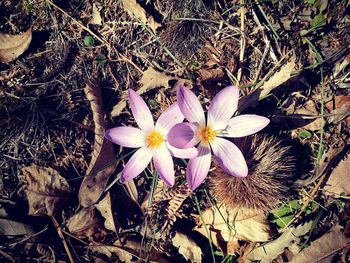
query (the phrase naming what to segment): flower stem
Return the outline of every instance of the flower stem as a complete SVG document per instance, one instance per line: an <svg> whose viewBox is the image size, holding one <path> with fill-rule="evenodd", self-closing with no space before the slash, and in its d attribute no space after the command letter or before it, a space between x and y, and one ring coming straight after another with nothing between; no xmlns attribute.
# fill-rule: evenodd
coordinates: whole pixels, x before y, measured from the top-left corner
<svg viewBox="0 0 350 263"><path fill-rule="evenodd" d="M203 217L201 211L198 200L196 195L194 195L194 197L196 205L197 210L201 219L203 225L206 231L207 236L209 240L209 244L212 256L213 262L216 263L214 252L212 244L212 240L210 234Z"/></svg>

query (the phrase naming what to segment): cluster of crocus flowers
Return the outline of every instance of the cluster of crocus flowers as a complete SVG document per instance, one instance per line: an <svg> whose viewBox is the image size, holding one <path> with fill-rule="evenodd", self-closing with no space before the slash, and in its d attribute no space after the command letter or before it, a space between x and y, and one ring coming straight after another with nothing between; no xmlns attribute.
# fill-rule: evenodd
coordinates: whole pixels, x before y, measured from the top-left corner
<svg viewBox="0 0 350 263"><path fill-rule="evenodd" d="M185 87L179 87L177 95L177 101L161 114L155 125L150 111L143 99L134 90L129 90L129 104L133 115L140 129L132 127L117 127L106 131L105 137L109 140L124 147L139 148L126 164L120 180L124 182L137 176L145 169L152 159L155 167L162 180L169 186L173 186L175 181L174 163L171 157L190 158L186 172L186 177L191 190L195 190L205 179L209 171L211 163L211 150L219 164L226 172L234 176L241 177L247 176L248 170L246 162L240 150L230 141L221 137L241 137L253 134L264 128L269 122L269 118L249 114L232 117L238 108L239 90L233 86L229 86L220 91L211 102L208 111L207 121L202 107L198 99L192 91ZM185 118L189 122L182 122Z"/></svg>

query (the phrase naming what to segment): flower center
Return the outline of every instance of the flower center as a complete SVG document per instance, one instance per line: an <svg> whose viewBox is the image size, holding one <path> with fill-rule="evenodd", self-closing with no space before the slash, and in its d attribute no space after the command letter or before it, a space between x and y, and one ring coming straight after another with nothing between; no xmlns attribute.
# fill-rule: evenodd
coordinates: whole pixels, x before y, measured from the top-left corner
<svg viewBox="0 0 350 263"><path fill-rule="evenodd" d="M198 132L198 135L202 141L207 142L212 142L216 136L216 131L209 127L202 127L204 128L200 128Z"/></svg>
<svg viewBox="0 0 350 263"><path fill-rule="evenodd" d="M157 148L161 146L161 145L164 141L164 137L158 132L154 130L148 133L146 140L147 146L151 148Z"/></svg>

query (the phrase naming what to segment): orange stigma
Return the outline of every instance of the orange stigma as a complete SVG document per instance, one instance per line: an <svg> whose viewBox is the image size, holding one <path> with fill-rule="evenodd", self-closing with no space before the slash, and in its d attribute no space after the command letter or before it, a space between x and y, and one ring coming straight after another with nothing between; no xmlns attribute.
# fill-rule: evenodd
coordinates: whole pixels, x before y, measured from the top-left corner
<svg viewBox="0 0 350 263"><path fill-rule="evenodd" d="M200 128L198 132L198 135L202 141L208 143L208 142L212 142L216 136L216 133L212 128L208 127L202 127L204 128Z"/></svg>
<svg viewBox="0 0 350 263"><path fill-rule="evenodd" d="M164 141L164 137L158 132L154 130L152 130L147 136L146 140L147 146L148 147L153 148L157 148L161 146L161 145Z"/></svg>

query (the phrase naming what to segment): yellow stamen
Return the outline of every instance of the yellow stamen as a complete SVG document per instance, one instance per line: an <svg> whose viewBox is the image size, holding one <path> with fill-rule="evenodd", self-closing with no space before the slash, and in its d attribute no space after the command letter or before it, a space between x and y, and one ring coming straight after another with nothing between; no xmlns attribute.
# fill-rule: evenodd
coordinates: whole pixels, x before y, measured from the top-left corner
<svg viewBox="0 0 350 263"><path fill-rule="evenodd" d="M161 145L164 141L164 137L158 132L154 130L152 130L147 136L146 140L147 144L148 147L153 148L157 148L161 146Z"/></svg>
<svg viewBox="0 0 350 263"><path fill-rule="evenodd" d="M202 141L208 143L208 142L212 142L216 136L216 131L209 127L202 127L204 128L200 128L198 132L198 135Z"/></svg>

